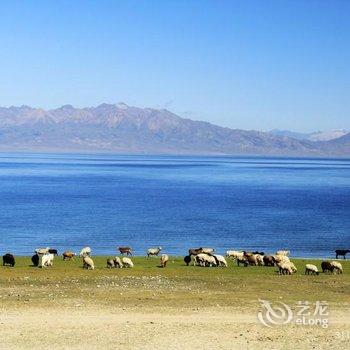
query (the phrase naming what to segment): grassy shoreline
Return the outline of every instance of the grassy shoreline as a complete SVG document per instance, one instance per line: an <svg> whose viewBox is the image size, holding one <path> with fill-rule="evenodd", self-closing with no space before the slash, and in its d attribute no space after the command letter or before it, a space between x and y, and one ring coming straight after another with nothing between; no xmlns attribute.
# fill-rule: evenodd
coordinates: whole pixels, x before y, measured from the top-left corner
<svg viewBox="0 0 350 350"><path fill-rule="evenodd" d="M77 258L72 261L63 261L61 257L56 257L52 267L43 269L30 266L30 257L16 257L16 267L0 267L0 298L2 307L9 306L14 307L40 305L72 306L77 305L106 306L142 308L163 307L185 308L210 307L231 307L243 309L256 307L258 299L274 300L288 302L325 300L335 308L349 307L350 283L350 260L341 261L345 272L341 275L331 275L322 273L318 276L304 276L305 263L313 263L320 267L320 261L315 259L292 259L299 270L294 276L278 276L276 267L237 267L236 263L229 261L229 268L209 268L185 266L182 257L171 257L168 266L164 269L159 267L159 258L132 257L135 268L106 269L106 256L94 256L95 270L89 271L82 268L81 259Z"/></svg>

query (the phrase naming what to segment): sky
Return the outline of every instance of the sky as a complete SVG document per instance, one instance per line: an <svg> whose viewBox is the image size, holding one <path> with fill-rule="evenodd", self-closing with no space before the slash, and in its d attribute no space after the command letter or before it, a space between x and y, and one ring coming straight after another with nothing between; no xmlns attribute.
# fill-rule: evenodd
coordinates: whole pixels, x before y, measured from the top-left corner
<svg viewBox="0 0 350 350"><path fill-rule="evenodd" d="M0 106L23 105L46 108L55 108L65 104L71 104L77 107L94 106L99 104L124 102L130 105L142 107L165 108L187 118L206 121L231 128L266 130L278 128L305 132L343 128L350 130L350 1L344 0L273 1L173 0L55 1L1 0L0 7Z"/></svg>

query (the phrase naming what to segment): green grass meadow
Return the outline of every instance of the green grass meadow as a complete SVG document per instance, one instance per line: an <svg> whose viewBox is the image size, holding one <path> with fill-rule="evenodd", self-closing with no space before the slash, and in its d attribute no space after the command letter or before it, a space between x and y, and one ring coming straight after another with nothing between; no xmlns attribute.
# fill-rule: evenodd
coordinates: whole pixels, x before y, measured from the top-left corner
<svg viewBox="0 0 350 350"><path fill-rule="evenodd" d="M153 308L171 307L180 308L195 308L215 306L234 307L241 309L254 307L260 299L275 301L293 302L306 300L311 302L319 300L326 301L338 309L349 305L350 295L350 262L341 260L345 272L340 275L321 274L317 276L304 275L305 263L312 263L320 268L321 260L292 259L298 269L295 275L278 275L276 267L237 267L236 262L228 261L229 268L186 266L182 257L171 257L166 268L159 268L159 258L132 257L134 268L107 269L105 256L93 256L96 270L84 270L80 258L70 261L63 261L61 257L55 257L53 267L43 268L32 267L30 257L16 257L16 267L0 267L0 305L14 307L26 305L80 306L94 305L122 307Z"/></svg>

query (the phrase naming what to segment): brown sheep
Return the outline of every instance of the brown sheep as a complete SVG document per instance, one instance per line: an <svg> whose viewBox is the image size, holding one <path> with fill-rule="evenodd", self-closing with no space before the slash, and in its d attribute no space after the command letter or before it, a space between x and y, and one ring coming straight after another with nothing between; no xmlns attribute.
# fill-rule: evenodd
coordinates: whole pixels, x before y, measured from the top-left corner
<svg viewBox="0 0 350 350"><path fill-rule="evenodd" d="M327 261L323 261L321 264L322 272L324 273L328 272L333 273L334 267L331 263Z"/></svg>
<svg viewBox="0 0 350 350"><path fill-rule="evenodd" d="M124 254L132 256L132 251L131 247L118 247L117 249L119 250L122 255L124 255Z"/></svg>
<svg viewBox="0 0 350 350"><path fill-rule="evenodd" d="M243 252L244 256L246 259L248 263L248 265L255 266L259 265L258 264L256 257L256 256L251 253Z"/></svg>
<svg viewBox="0 0 350 350"><path fill-rule="evenodd" d="M274 266L275 264L275 260L273 256L265 256L263 257L264 265L267 266Z"/></svg>
<svg viewBox="0 0 350 350"><path fill-rule="evenodd" d="M73 258L77 255L75 253L70 251L67 251L63 253L63 260L70 260L75 259Z"/></svg>
<svg viewBox="0 0 350 350"><path fill-rule="evenodd" d="M191 255L195 256L202 253L203 252L202 248L198 248L196 249L189 249L189 256L193 256Z"/></svg>

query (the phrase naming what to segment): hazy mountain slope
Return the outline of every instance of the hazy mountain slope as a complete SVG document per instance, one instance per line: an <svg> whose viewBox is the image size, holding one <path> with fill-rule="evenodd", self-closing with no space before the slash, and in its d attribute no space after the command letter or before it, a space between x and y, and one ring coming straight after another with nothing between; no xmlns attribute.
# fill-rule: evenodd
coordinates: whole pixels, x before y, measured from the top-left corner
<svg viewBox="0 0 350 350"><path fill-rule="evenodd" d="M347 155L349 155L350 154L349 149L350 151L350 133L347 133L347 134L343 136L329 141L325 143L326 145L326 149L328 150L330 149L335 153L341 154L345 150L347 150ZM323 142L322 147L324 147L324 143Z"/></svg>
<svg viewBox="0 0 350 350"><path fill-rule="evenodd" d="M318 143L256 131L249 131L219 127L206 122L196 121L181 118L167 110L131 107L124 104L103 104L96 107L78 108L68 105L52 110L37 109L26 106L18 107L0 108L0 150L73 151L103 151L133 153L224 154L266 154L319 155L336 150L345 154L349 154L349 148L346 144L344 149L331 145L329 151L326 143Z"/></svg>
<svg viewBox="0 0 350 350"><path fill-rule="evenodd" d="M268 132L271 134L277 136L288 137L300 140L307 140L310 134L297 132L288 130L284 130L274 129Z"/></svg>
<svg viewBox="0 0 350 350"><path fill-rule="evenodd" d="M300 140L317 141L329 141L335 139L336 139L345 135L349 132L348 131L343 129L326 131L323 132L321 131L310 133L301 133L287 130L283 130L275 129L268 132L276 136L285 136L293 138Z"/></svg>
<svg viewBox="0 0 350 350"><path fill-rule="evenodd" d="M333 130L322 132L316 132L309 134L308 138L307 139L311 141L328 141L339 138L347 134L348 132L347 130L341 129L339 130Z"/></svg>

